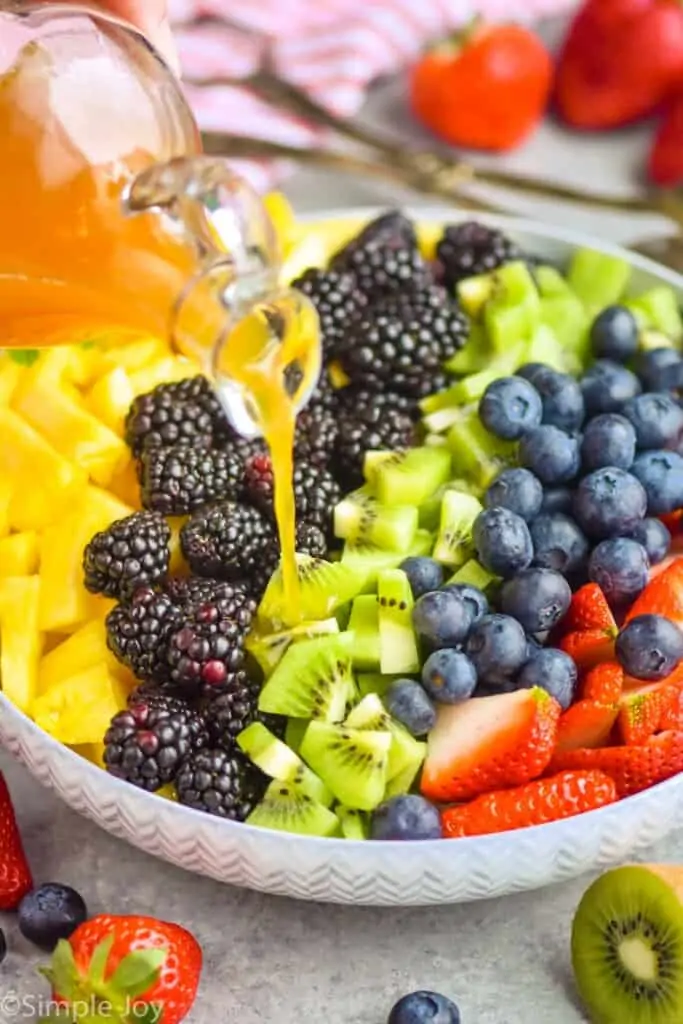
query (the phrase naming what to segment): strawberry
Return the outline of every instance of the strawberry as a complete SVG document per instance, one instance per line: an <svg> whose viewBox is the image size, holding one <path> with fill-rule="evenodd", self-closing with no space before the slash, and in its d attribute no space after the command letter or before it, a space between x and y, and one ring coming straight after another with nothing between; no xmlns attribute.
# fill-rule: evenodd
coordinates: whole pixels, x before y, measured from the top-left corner
<svg viewBox="0 0 683 1024"><path fill-rule="evenodd" d="M676 731L683 730L683 687L676 687L676 696L674 700L663 709L658 728L662 732L671 730Z"/></svg>
<svg viewBox="0 0 683 1024"><path fill-rule="evenodd" d="M619 798L627 797L668 779L683 770L683 731L670 730L650 737L645 744L637 746L620 746L557 752L550 766L552 771L571 770L602 770L614 780Z"/></svg>
<svg viewBox="0 0 683 1024"><path fill-rule="evenodd" d="M588 699L578 701L562 714L559 721L556 748L559 751L602 746L607 742L619 712L619 704L604 704Z"/></svg>
<svg viewBox="0 0 683 1024"><path fill-rule="evenodd" d="M683 510L679 509L671 513L665 514L658 517L663 524L668 528L673 540L683 532Z"/></svg>
<svg viewBox="0 0 683 1024"><path fill-rule="evenodd" d="M566 771L548 778L540 779L512 789L494 791L478 797L470 803L442 811L443 836L451 838L497 833L556 821L592 810L615 802L617 797L615 784L609 776L599 771Z"/></svg>
<svg viewBox="0 0 683 1024"><path fill-rule="evenodd" d="M649 571L649 580L652 581L669 569L672 564L679 560L681 556L678 553L667 557L660 562L653 565ZM680 545L680 538L678 542Z"/></svg>
<svg viewBox="0 0 683 1024"><path fill-rule="evenodd" d="M678 558L661 573L651 580L633 604L625 617L627 622L639 615L648 614L658 614L668 618L683 628L683 559Z"/></svg>
<svg viewBox="0 0 683 1024"><path fill-rule="evenodd" d="M477 20L468 30L437 45L420 58L412 71L409 85L411 106L416 116L439 137L455 145L494 151L506 151L518 145L543 116L552 85L553 70L551 56L539 37L523 26L514 24L486 25Z"/></svg>
<svg viewBox="0 0 683 1024"><path fill-rule="evenodd" d="M615 635L602 629L591 629L567 633L558 643L559 648L572 657L578 668L583 669L591 668L603 662L613 660L614 654Z"/></svg>
<svg viewBox="0 0 683 1024"><path fill-rule="evenodd" d="M441 705L436 723L429 736L427 754L420 787L424 796L441 802L465 800L501 786L522 784L540 775L548 764L554 748L560 711L560 705L543 690L537 687L494 696L474 699L457 705Z"/></svg>
<svg viewBox="0 0 683 1024"><path fill-rule="evenodd" d="M621 698L617 723L619 736L626 745L638 745L643 743L659 729L663 714L670 709L678 706L679 687L674 684L659 682L626 691Z"/></svg>
<svg viewBox="0 0 683 1024"><path fill-rule="evenodd" d="M647 161L647 174L651 182L662 187L674 187L683 183L683 95L679 94L670 101L655 135Z"/></svg>
<svg viewBox="0 0 683 1024"><path fill-rule="evenodd" d="M581 684L581 698L606 705L612 705L620 700L624 685L624 671L618 663L609 661L596 666L587 672Z"/></svg>
<svg viewBox="0 0 683 1024"><path fill-rule="evenodd" d="M42 971L51 983L54 999L71 1010L71 1019L89 1024L109 1019L113 1024L135 1024L138 1020L148 1024L178 1024L186 1016L195 1000L202 966L202 951L194 937L180 926L143 916L98 915L79 926L69 939L58 942L50 967ZM102 1005L101 1013L92 1013L92 1006Z"/></svg>
<svg viewBox="0 0 683 1024"><path fill-rule="evenodd" d="M9 792L4 776L0 773L0 911L14 910L25 896L33 887L32 875L26 859Z"/></svg>
<svg viewBox="0 0 683 1024"><path fill-rule="evenodd" d="M617 629L615 620L602 590L597 583L588 583L575 592L572 598L570 606L561 623L562 630L567 633L575 631L598 630L616 636Z"/></svg>

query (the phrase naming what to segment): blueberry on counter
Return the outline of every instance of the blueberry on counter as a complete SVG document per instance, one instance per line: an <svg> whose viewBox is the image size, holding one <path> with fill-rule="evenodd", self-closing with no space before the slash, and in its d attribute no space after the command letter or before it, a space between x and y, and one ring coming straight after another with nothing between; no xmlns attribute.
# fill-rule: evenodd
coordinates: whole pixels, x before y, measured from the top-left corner
<svg viewBox="0 0 683 1024"><path fill-rule="evenodd" d="M636 375L618 363L607 359L600 359L595 362L584 375L579 382L584 399L587 417L603 413L620 411L625 402L641 392L641 385Z"/></svg>
<svg viewBox="0 0 683 1024"><path fill-rule="evenodd" d="M529 634L542 633L550 629L559 622L566 613L571 603L571 587L562 574L551 569L543 568L530 568L504 584L501 593L501 608L505 615L513 617Z"/></svg>
<svg viewBox="0 0 683 1024"><path fill-rule="evenodd" d="M575 494L574 505L574 515L580 526L589 537L599 540L613 536L628 534L639 520L645 518L648 503L645 489L636 476L616 467L605 467L591 473L580 481Z"/></svg>
<svg viewBox="0 0 683 1024"><path fill-rule="evenodd" d="M472 607L458 591L450 586L437 591L432 591L419 598L415 603L412 614L413 627L422 646L430 651L448 647L457 647L465 641L472 624Z"/></svg>
<svg viewBox="0 0 683 1024"><path fill-rule="evenodd" d="M436 703L455 704L463 702L471 697L477 685L477 673L474 665L467 655L451 648L446 648L431 653L423 665L421 679L426 692Z"/></svg>
<svg viewBox="0 0 683 1024"><path fill-rule="evenodd" d="M628 308L618 305L614 305L603 309L597 316L590 327L590 342L593 353L598 359L603 358L620 362L625 362L632 358L637 352L639 343L639 328L636 318Z"/></svg>
<svg viewBox="0 0 683 1024"><path fill-rule="evenodd" d="M649 560L645 548L636 541L629 538L613 538L603 541L596 546L589 559L589 579L600 586L610 606L624 605L634 600L642 591L647 584L649 576Z"/></svg>
<svg viewBox="0 0 683 1024"><path fill-rule="evenodd" d="M4 961L7 955L7 944L5 935L2 929L0 927L0 965Z"/></svg>
<svg viewBox="0 0 683 1024"><path fill-rule="evenodd" d="M637 522L628 535L639 543L645 548L651 565L661 562L667 555L670 549L672 540L669 530L661 520L656 518L646 518Z"/></svg>
<svg viewBox="0 0 683 1024"><path fill-rule="evenodd" d="M533 385L522 377L510 376L498 378L488 385L479 403L479 416L486 429L496 437L506 440L516 440L541 423L542 409L541 398Z"/></svg>
<svg viewBox="0 0 683 1024"><path fill-rule="evenodd" d="M375 840L400 840L405 841L438 839L442 838L442 828L440 814L435 806L419 795L408 794L397 796L381 804L372 815L370 827L370 839Z"/></svg>
<svg viewBox="0 0 683 1024"><path fill-rule="evenodd" d="M584 473L610 466L627 470L632 466L636 452L636 432L634 426L626 416L618 413L605 413L595 417L588 422L584 429L581 444L582 465Z"/></svg>
<svg viewBox="0 0 683 1024"><path fill-rule="evenodd" d="M643 450L677 448L683 434L683 410L678 403L670 394L652 392L639 395L623 405L622 413L632 424L635 431L638 449Z"/></svg>
<svg viewBox="0 0 683 1024"><path fill-rule="evenodd" d="M658 516L675 511L683 505L683 457L676 452L660 450L643 452L637 456L630 471L640 482L645 490L647 498L647 513L652 516Z"/></svg>
<svg viewBox="0 0 683 1024"><path fill-rule="evenodd" d="M656 349L640 352L637 357L635 365L635 370L642 383L644 390L649 391L664 391L680 387L683 380L683 360L679 351L670 347L661 347Z"/></svg>
<svg viewBox="0 0 683 1024"><path fill-rule="evenodd" d="M579 440L552 425L541 425L524 436L519 445L519 458L521 465L533 472L543 484L552 485L565 483L571 480L578 474L580 467Z"/></svg>
<svg viewBox="0 0 683 1024"><path fill-rule="evenodd" d="M533 566L552 569L566 575L578 571L587 561L589 545L585 536L573 518L560 513L553 515L544 514L537 517L529 526L534 550Z"/></svg>
<svg viewBox="0 0 683 1024"><path fill-rule="evenodd" d="M390 685L385 695L384 703L389 713L398 721L415 737L424 737L433 727L436 720L436 710L430 698L419 683L411 679L396 679Z"/></svg>
<svg viewBox="0 0 683 1024"><path fill-rule="evenodd" d="M387 1024L460 1024L461 1019L458 1007L449 999L439 994L429 991L418 991L405 996L396 1003L389 1016Z"/></svg>
<svg viewBox="0 0 683 1024"><path fill-rule="evenodd" d="M563 651L549 647L536 649L522 668L517 678L517 688L528 688L539 687L545 690L559 703L563 710L567 710L574 698L578 675L576 666L572 658Z"/></svg>
<svg viewBox="0 0 683 1024"><path fill-rule="evenodd" d="M444 581L444 570L441 564L434 559L426 556L414 556L404 559L399 567L407 576L415 600L427 592L439 589Z"/></svg>
<svg viewBox="0 0 683 1024"><path fill-rule="evenodd" d="M534 371L532 383L540 395L543 409L542 424L553 425L570 434L581 429L585 416L585 406L582 392L575 378L568 374L560 372L548 366Z"/></svg>
<svg viewBox="0 0 683 1024"><path fill-rule="evenodd" d="M479 680L485 684L490 680L494 682L515 675L527 659L527 639L523 628L519 621L509 615L503 614L491 614L486 616L473 626L465 647L466 652L474 666Z"/></svg>
<svg viewBox="0 0 683 1024"><path fill-rule="evenodd" d="M644 614L631 619L621 630L617 638L615 648L617 660L627 674L641 680L654 681L663 679L673 671L683 657L683 633L677 624L664 616L653 614Z"/></svg>
<svg viewBox="0 0 683 1024"><path fill-rule="evenodd" d="M57 883L47 883L28 893L21 902L18 909L18 922L20 931L24 937L38 947L46 951L52 951L60 939L67 939L86 919L88 915L85 902L78 892L71 887Z"/></svg>
<svg viewBox="0 0 683 1024"><path fill-rule="evenodd" d="M543 500L544 494L542 483L529 470L522 468L510 468L502 471L488 488L484 498L484 503L487 508L498 507L505 508L529 522L539 514Z"/></svg>
<svg viewBox="0 0 683 1024"><path fill-rule="evenodd" d="M493 507L484 510L477 517L474 523L472 536L480 563L493 574L506 578L513 575L530 564L533 554L533 549L528 527L525 521L519 516L502 507Z"/></svg>

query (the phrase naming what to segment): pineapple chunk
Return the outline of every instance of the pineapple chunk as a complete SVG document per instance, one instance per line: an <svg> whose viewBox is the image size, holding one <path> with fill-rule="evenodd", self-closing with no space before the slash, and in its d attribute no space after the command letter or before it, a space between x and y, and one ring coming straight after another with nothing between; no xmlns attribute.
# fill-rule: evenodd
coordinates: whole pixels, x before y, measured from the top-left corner
<svg viewBox="0 0 683 1024"><path fill-rule="evenodd" d="M17 533L0 540L0 577L17 576L30 576L37 572L39 559L39 542L38 533L31 531Z"/></svg>
<svg viewBox="0 0 683 1024"><path fill-rule="evenodd" d="M35 699L33 703L33 717L41 728L56 739L70 746L101 743L112 717L126 705L126 697L116 677L104 666L98 665L68 678Z"/></svg>
<svg viewBox="0 0 683 1024"><path fill-rule="evenodd" d="M177 356L169 356L164 359L152 363L140 370L129 374L130 382L135 396L147 393L152 390L160 384L177 382L197 374L200 370L196 362L185 357Z"/></svg>
<svg viewBox="0 0 683 1024"><path fill-rule="evenodd" d="M105 626L103 617L88 622L42 657L38 674L38 691L41 695L71 677L77 675L90 668L101 666L117 678L127 692L135 687L136 681L127 668L118 662L107 646Z"/></svg>
<svg viewBox="0 0 683 1024"><path fill-rule="evenodd" d="M46 631L68 632L99 613L95 610L101 606L102 599L88 593L84 587L82 566L84 549L94 534L104 529L114 521L132 514L133 510L107 492L89 485L67 515L44 532L41 539L40 562L41 593L40 610L40 628Z"/></svg>
<svg viewBox="0 0 683 1024"><path fill-rule="evenodd" d="M69 382L82 389L88 388L93 384L103 371L103 354L99 346L94 343L85 345L71 346L69 350L70 358L66 373L66 377Z"/></svg>
<svg viewBox="0 0 683 1024"><path fill-rule="evenodd" d="M13 479L0 476L0 537L4 537L8 534L10 529L9 520L9 509L15 486Z"/></svg>
<svg viewBox="0 0 683 1024"><path fill-rule="evenodd" d="M4 357L0 363L0 404L5 405L9 404L21 376L22 369L19 364L9 357Z"/></svg>
<svg viewBox="0 0 683 1024"><path fill-rule="evenodd" d="M8 514L9 525L18 531L40 530L56 520L86 482L86 475L82 468L67 460L24 420L10 409L0 407L0 480L14 482L13 493L9 501Z"/></svg>
<svg viewBox="0 0 683 1024"><path fill-rule="evenodd" d="M140 488L134 460L131 458L123 469L118 473L109 486L108 489L113 495L125 504L136 510L142 509L141 501Z"/></svg>
<svg viewBox="0 0 683 1024"><path fill-rule="evenodd" d="M163 339L155 337L140 337L126 344L116 344L116 339L112 338L112 348L102 352L102 373L113 368L120 367L129 373L138 371L169 355L169 347Z"/></svg>
<svg viewBox="0 0 683 1024"><path fill-rule="evenodd" d="M49 375L37 365L29 370L13 398L13 409L58 450L69 459L85 469L94 481L102 486L106 486L128 458L128 450L120 438L81 406L75 398L58 382L51 379Z"/></svg>
<svg viewBox="0 0 683 1024"><path fill-rule="evenodd" d="M189 568L183 556L180 544L180 530L189 517L172 517L167 520L171 529L169 574L176 576L188 576Z"/></svg>
<svg viewBox="0 0 683 1024"><path fill-rule="evenodd" d="M135 396L128 375L122 367L116 367L109 371L97 381L87 395L86 402L88 409L112 431L119 437L124 437L124 422L130 406Z"/></svg>
<svg viewBox="0 0 683 1024"><path fill-rule="evenodd" d="M40 581L38 576L10 577L0 580L0 684L5 695L22 711L29 713L37 692L39 662L42 648L42 638L39 629L39 605Z"/></svg>
<svg viewBox="0 0 683 1024"><path fill-rule="evenodd" d="M77 745L72 746L73 751L80 756L101 768L105 768L104 757L104 752L105 748L103 742L89 744Z"/></svg>

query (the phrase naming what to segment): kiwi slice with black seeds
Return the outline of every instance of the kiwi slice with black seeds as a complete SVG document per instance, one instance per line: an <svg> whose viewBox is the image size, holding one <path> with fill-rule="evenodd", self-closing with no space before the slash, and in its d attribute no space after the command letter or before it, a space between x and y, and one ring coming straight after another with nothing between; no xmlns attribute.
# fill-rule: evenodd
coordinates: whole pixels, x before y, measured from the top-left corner
<svg viewBox="0 0 683 1024"><path fill-rule="evenodd" d="M372 811L382 802L386 786L391 736L387 731L361 730L315 721L308 727L301 746L300 755L323 780L339 801L349 808Z"/></svg>
<svg viewBox="0 0 683 1024"><path fill-rule="evenodd" d="M408 504L397 507L388 507L380 503L367 486L350 494L337 504L334 511L334 525L335 535L340 539L358 543L372 544L388 550L405 552L410 547L418 528L418 508Z"/></svg>
<svg viewBox="0 0 683 1024"><path fill-rule="evenodd" d="M281 568L273 575L263 596L259 609L259 619L287 627L297 626L302 620L324 620L333 614L335 610L362 591L368 575L362 566L345 564L341 561L333 563L300 554L296 556L300 590L298 608L289 607L285 599Z"/></svg>
<svg viewBox="0 0 683 1024"><path fill-rule="evenodd" d="M357 596L352 603L348 629L353 635L351 649L354 668L364 670L375 670L379 668L380 658L379 609L377 595L371 594Z"/></svg>
<svg viewBox="0 0 683 1024"><path fill-rule="evenodd" d="M292 644L318 636L336 634L340 632L339 624L335 616L320 621L306 622L287 630L270 633L262 633L255 629L247 638L245 646L255 659L267 677L271 673Z"/></svg>
<svg viewBox="0 0 683 1024"><path fill-rule="evenodd" d="M451 475L451 453L448 447L431 445L414 448L398 453L395 458L380 462L374 471L373 485L378 499L382 505L392 508L423 504Z"/></svg>
<svg viewBox="0 0 683 1024"><path fill-rule="evenodd" d="M237 736L237 743L240 748L252 762L271 778L283 782L295 783L300 791L308 795L318 803L328 807L332 804L332 795L325 785L301 760L294 751L272 733L260 722L253 722Z"/></svg>
<svg viewBox="0 0 683 1024"><path fill-rule="evenodd" d="M256 806L247 819L247 824L279 831L311 836L330 837L339 831L339 820L333 812L317 802L293 783L273 781L268 787L261 803Z"/></svg>
<svg viewBox="0 0 683 1024"><path fill-rule="evenodd" d="M352 672L349 634L317 638L292 645L279 663L261 691L259 698L259 709L264 712L302 719L318 719L334 722L342 721L345 715L349 699L355 688Z"/></svg>
<svg viewBox="0 0 683 1024"><path fill-rule="evenodd" d="M383 674L411 674L419 671L420 663L416 639L412 624L413 593L406 574L398 569L382 571L378 577L380 655L380 669Z"/></svg>
<svg viewBox="0 0 683 1024"><path fill-rule="evenodd" d="M445 492L442 500L439 532L433 553L433 558L452 569L464 564L474 552L474 546L472 537L473 523L484 507L474 496L454 490Z"/></svg>

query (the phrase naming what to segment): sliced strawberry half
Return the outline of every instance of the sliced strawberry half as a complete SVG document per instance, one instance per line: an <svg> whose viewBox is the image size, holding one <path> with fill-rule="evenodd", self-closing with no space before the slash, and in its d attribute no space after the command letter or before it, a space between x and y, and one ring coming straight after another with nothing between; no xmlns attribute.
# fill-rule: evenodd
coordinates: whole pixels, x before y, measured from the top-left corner
<svg viewBox="0 0 683 1024"><path fill-rule="evenodd" d="M589 670L584 677L581 684L580 691L582 698L606 705L613 705L620 700L624 686L624 671L617 662L610 661L598 665Z"/></svg>
<svg viewBox="0 0 683 1024"><path fill-rule="evenodd" d="M558 646L573 659L579 669L589 669L604 662L613 660L615 652L615 640L617 632L616 626L613 631L608 632L603 629L594 629L570 632L560 639Z"/></svg>
<svg viewBox="0 0 683 1024"><path fill-rule="evenodd" d="M574 593L569 609L562 621L561 625L566 633L575 631L598 630L616 635L617 629L615 620L603 592L597 583L588 583Z"/></svg>
<svg viewBox="0 0 683 1024"><path fill-rule="evenodd" d="M618 719L618 735L626 745L638 745L645 742L660 729L663 714L678 706L679 689L677 685L660 681L637 688L625 691L621 698Z"/></svg>
<svg viewBox="0 0 683 1024"><path fill-rule="evenodd" d="M679 685L676 689L676 698L668 705L663 709L659 724L659 731L663 732L670 730L676 731L683 730L683 689Z"/></svg>
<svg viewBox="0 0 683 1024"><path fill-rule="evenodd" d="M563 713L559 721L556 746L557 751L571 750L581 748L595 748L603 745L607 742L619 712L619 704L602 704L594 700L584 699L576 702Z"/></svg>
<svg viewBox="0 0 683 1024"><path fill-rule="evenodd" d="M670 730L651 737L644 744L636 746L618 746L557 752L550 767L552 771L593 769L603 771L614 780L619 798L632 795L674 776L683 770L683 731Z"/></svg>
<svg viewBox="0 0 683 1024"><path fill-rule="evenodd" d="M683 628L683 558L677 558L663 571L650 581L631 607L624 621L629 621L638 616L646 614L658 614L670 619Z"/></svg>
<svg viewBox="0 0 683 1024"><path fill-rule="evenodd" d="M436 724L429 736L427 754L421 782L421 791L425 797L441 802L465 800L496 788L520 785L537 777L544 771L553 753L561 709L559 704L543 690L537 687L512 693L472 699L459 705L442 706L438 713Z"/></svg>

